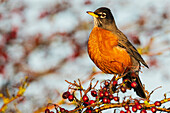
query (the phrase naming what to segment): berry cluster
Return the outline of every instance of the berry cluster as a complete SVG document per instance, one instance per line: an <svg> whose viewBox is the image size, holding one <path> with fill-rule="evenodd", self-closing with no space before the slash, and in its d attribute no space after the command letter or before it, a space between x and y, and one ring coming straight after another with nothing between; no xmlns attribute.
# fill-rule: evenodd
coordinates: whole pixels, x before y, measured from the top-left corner
<svg viewBox="0 0 170 113"><path fill-rule="evenodd" d="M93 105L95 106L94 104L98 102L102 103L103 104L107 104L111 103L112 99L113 100L117 102L119 101L119 97L117 96L112 95L115 93L118 88L117 89L118 84L117 81L113 80L114 81L107 80L103 82L105 83L101 84L104 85L100 87L102 88L98 90L93 89L95 88L89 90L88 92L84 94L79 102L82 102L82 104L78 106L82 106L81 105L85 107L87 107L85 111L86 112L90 113L90 112L94 111L94 109ZM77 98L73 95L75 94L71 94L69 91L65 91L67 92L64 92L62 96L64 100L65 99L68 99L70 102L74 100L78 102ZM89 97L91 96L93 98L95 99L90 99ZM87 95L87 94L89 91L90 95ZM91 107L88 107L89 106Z"/></svg>
<svg viewBox="0 0 170 113"><path fill-rule="evenodd" d="M73 101L74 99L74 97L72 93L71 95L69 91L67 91L63 93L63 96L62 94L63 99L68 99L69 101Z"/></svg>
<svg viewBox="0 0 170 113"><path fill-rule="evenodd" d="M115 82L115 80L111 82L112 81L107 80L105 82L104 80L104 85L98 92L98 94L97 99L101 100L104 104L108 104L112 101L111 100L117 101L118 102L119 101L119 97L117 96L113 96L113 93L118 89L116 88L118 84L116 80Z"/></svg>
<svg viewBox="0 0 170 113"><path fill-rule="evenodd" d="M130 111L130 107L127 103L124 107L124 108L126 111L121 110L120 113L131 113L131 111L136 112L138 111L136 110L140 110L140 113L147 113L146 108L145 110L143 106L142 108L142 106L137 99L136 101L135 99L134 104L136 105L132 105L131 109ZM156 107L160 107L161 106L161 102L160 101L156 101L154 104L155 106L154 107L150 107L150 109L152 113L156 113L157 110Z"/></svg>
<svg viewBox="0 0 170 113"><path fill-rule="evenodd" d="M104 103L102 104L107 104L111 103L112 99L113 100L116 102L120 101L119 100L119 98L116 94L116 96L112 95L115 93L119 94L117 93L120 91L124 93L126 92L126 88L124 84L126 82L128 81L129 83L129 80L124 80L124 83L121 84L118 84L118 81L115 80L115 78L111 80L105 80L101 85L101 89L97 90L92 89L92 90L88 92L91 92L91 96L96 98L94 99L89 99L89 97L85 93L82 97L82 105L87 108L86 109L85 111L88 112L92 112L94 110L93 107L89 107L86 106L93 106L94 103L99 102ZM70 102L74 100L75 98L75 96L68 91L67 91L65 92L64 92L62 96L64 100L65 99L68 99ZM137 83L136 82L132 82L131 85L131 87L135 88L137 85Z"/></svg>
<svg viewBox="0 0 170 113"><path fill-rule="evenodd" d="M144 109L142 110L140 109L142 109L142 107L139 103L138 101L133 102L136 104L132 106L130 111L130 107L127 103L124 107L124 108L126 111L126 113L131 113L131 111L136 112L137 112L137 110L141 110L142 111L140 112L142 113L146 113L143 111L147 111ZM120 113L125 113L125 111L121 110Z"/></svg>
<svg viewBox="0 0 170 113"><path fill-rule="evenodd" d="M132 83L129 79L125 79L120 87L121 92L125 93L127 89L125 84L128 83L129 84L130 82L130 87L132 88L136 88L138 84L134 81Z"/></svg>
<svg viewBox="0 0 170 113"><path fill-rule="evenodd" d="M90 113L97 113L103 110L111 108L122 108L124 109L120 110L120 113L128 113L140 111L140 113L147 113L147 110L149 110L153 113L156 113L156 111L160 111L160 107L158 110L158 107L162 106L160 105L166 102L162 101L157 101L154 103L148 103L150 102L149 97L146 99L138 98L140 99L133 99L133 98L128 96L128 97L125 96L120 99L119 92L121 92L125 93L127 89L126 84L127 83L129 84L130 82L130 87L132 88L136 88L138 83L134 82L129 81L131 80L125 79L122 83L118 84L117 78L113 77L114 78L110 80L106 80L100 83L100 89L99 89L94 88L97 86L98 82L98 80L92 88L92 82L91 80L90 85L87 89L83 89L83 88L79 79L79 85L75 80L74 83L73 83L66 81L66 82L70 84L70 86L67 91L62 94L62 98L65 100L69 100L67 101L74 103L74 105L76 105L75 109L69 111L59 106L55 105L56 113L60 113L59 112L63 113L74 112L78 112L83 113L81 112ZM48 109L46 109L45 113L53 113L53 111L49 112L51 111ZM80 96L78 99L76 92L79 92ZM165 96L165 100L167 101L169 100L170 102L170 98L169 98L167 99Z"/></svg>

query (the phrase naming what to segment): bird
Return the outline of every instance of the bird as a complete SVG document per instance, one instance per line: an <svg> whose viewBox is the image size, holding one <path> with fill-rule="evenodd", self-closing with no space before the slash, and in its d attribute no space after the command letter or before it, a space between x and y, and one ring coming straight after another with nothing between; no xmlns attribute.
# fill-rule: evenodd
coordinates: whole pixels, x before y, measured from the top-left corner
<svg viewBox="0 0 170 113"><path fill-rule="evenodd" d="M141 62L145 67L149 68L147 64L137 50L123 33L118 28L116 24L113 16L110 9L106 7L100 7L93 12L93 11L87 11L87 13L93 17L94 22L94 26L89 36L88 43L87 47L89 56L90 58L99 69L103 72L107 74L118 74L116 75L126 74L123 78L123 80L129 79L132 82L136 82L138 86L134 88L134 90L139 97L146 98L146 93L143 85L139 77L139 73L141 66ZM126 82L128 83L125 84L128 89L131 89L130 83Z"/></svg>

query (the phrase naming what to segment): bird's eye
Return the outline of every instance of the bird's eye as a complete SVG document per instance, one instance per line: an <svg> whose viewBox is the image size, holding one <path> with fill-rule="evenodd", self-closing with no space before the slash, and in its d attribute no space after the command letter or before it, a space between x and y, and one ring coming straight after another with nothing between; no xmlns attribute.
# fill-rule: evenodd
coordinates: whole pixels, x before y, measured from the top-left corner
<svg viewBox="0 0 170 113"><path fill-rule="evenodd" d="M101 15L100 13L100 18L106 18L106 13L102 13Z"/></svg>

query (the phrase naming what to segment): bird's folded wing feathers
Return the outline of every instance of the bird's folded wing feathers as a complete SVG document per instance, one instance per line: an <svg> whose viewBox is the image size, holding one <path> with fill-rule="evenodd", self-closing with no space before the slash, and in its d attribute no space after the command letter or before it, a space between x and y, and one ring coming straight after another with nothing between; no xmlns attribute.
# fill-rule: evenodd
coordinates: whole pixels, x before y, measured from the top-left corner
<svg viewBox="0 0 170 113"><path fill-rule="evenodd" d="M125 35L119 30L118 29L117 35L119 35L118 38L118 46L125 48L130 55L136 59L136 60L141 62L142 64L148 68L150 68L148 66L139 53L135 47L130 43Z"/></svg>

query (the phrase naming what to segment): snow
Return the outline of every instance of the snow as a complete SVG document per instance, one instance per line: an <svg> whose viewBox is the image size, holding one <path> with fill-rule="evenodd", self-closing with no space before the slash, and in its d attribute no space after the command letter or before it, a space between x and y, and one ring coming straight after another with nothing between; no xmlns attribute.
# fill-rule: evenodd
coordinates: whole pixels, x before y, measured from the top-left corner
<svg viewBox="0 0 170 113"><path fill-rule="evenodd" d="M50 44L48 48L41 46L33 51L28 57L28 65L32 71L39 72L43 72L55 67L60 61L68 56L70 56L72 52L72 48L71 50L69 43L62 43L62 41L61 40L57 40L55 43L55 41Z"/></svg>
<svg viewBox="0 0 170 113"><path fill-rule="evenodd" d="M74 28L75 30L76 25L77 27L78 25L77 19L75 14L69 11L63 11L65 12L60 12L58 15L54 16L53 21L54 19L54 23L52 24L57 25L53 28L60 32L71 32Z"/></svg>
<svg viewBox="0 0 170 113"><path fill-rule="evenodd" d="M7 50L9 57L11 60L12 61L19 62L24 55L24 51L25 51L23 47L21 45L17 44L13 44L13 45L8 46Z"/></svg>

